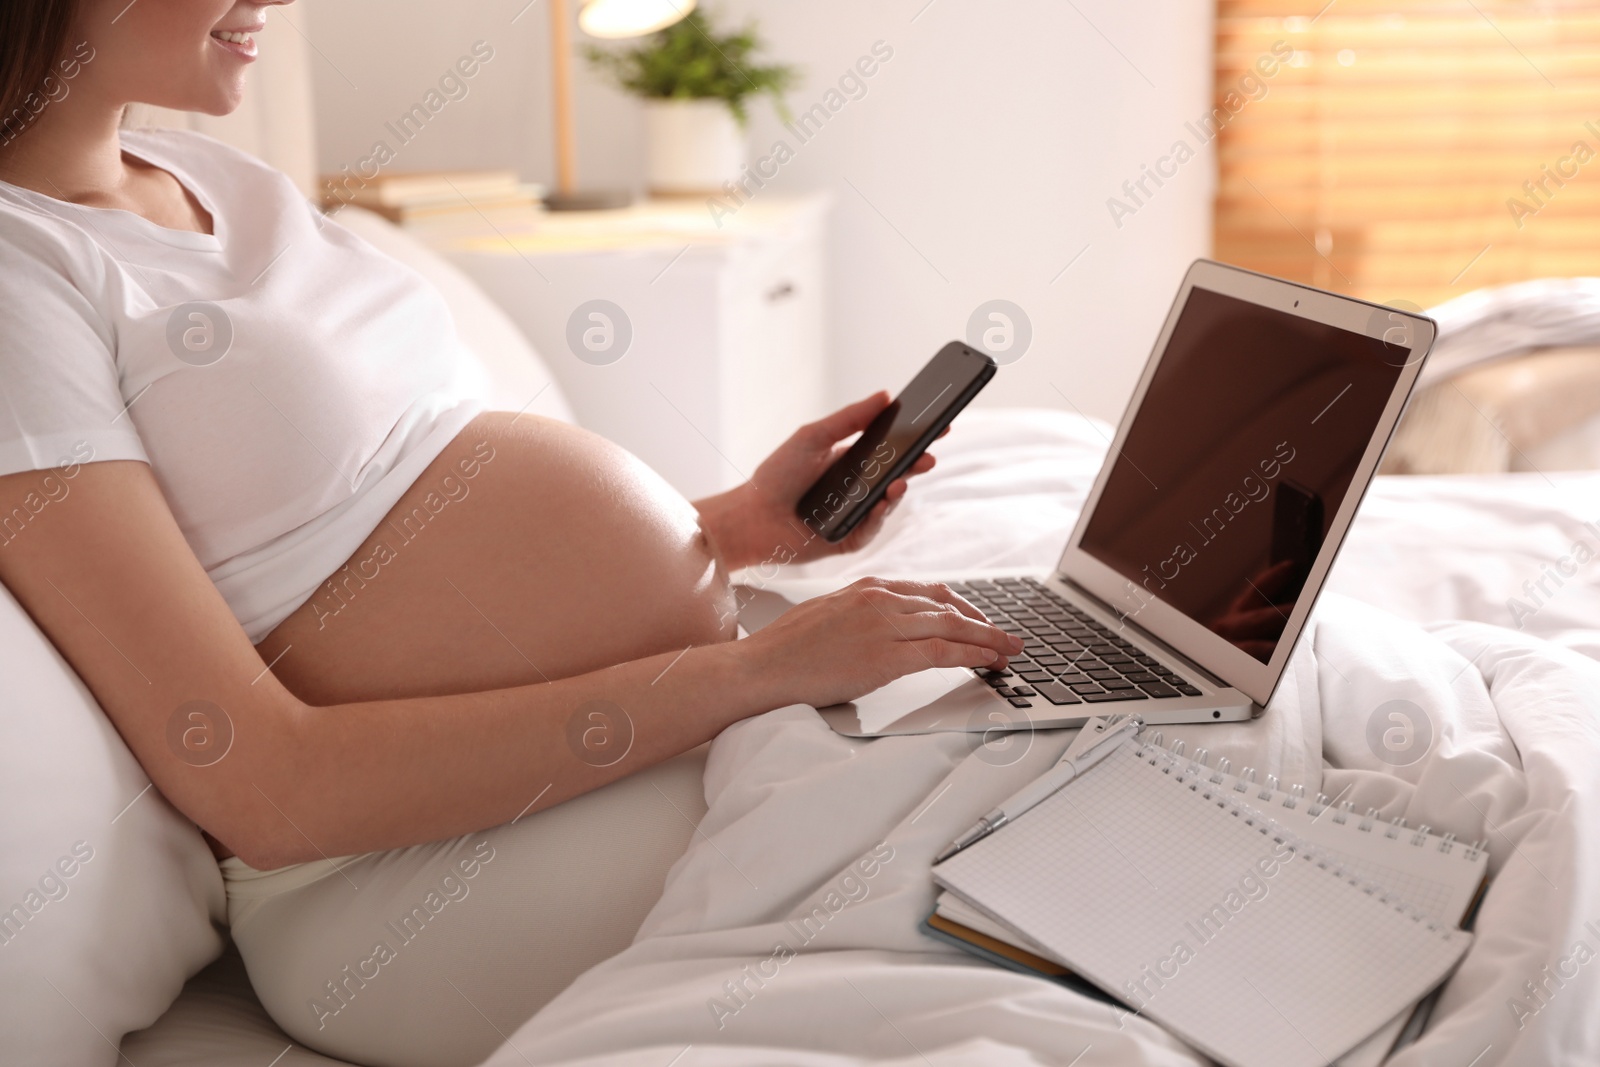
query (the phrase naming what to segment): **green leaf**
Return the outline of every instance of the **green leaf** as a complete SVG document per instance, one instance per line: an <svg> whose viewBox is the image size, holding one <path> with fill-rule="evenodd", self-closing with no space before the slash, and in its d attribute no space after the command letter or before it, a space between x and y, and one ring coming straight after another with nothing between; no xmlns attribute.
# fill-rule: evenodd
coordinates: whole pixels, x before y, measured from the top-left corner
<svg viewBox="0 0 1600 1067"><path fill-rule="evenodd" d="M747 100L754 95L768 95L781 115L789 114L782 94L798 79L795 66L757 63L755 56L765 47L753 23L735 32L719 35L699 8L675 24L642 40L638 45L611 50L588 44L583 53L591 65L629 93L649 99L716 99L724 102L741 126L748 120Z"/></svg>

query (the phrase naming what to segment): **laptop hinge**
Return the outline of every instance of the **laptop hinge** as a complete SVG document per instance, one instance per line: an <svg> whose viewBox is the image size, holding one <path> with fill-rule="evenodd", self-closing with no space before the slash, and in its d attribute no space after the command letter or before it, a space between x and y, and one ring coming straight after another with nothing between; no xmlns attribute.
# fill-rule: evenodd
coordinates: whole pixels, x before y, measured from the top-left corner
<svg viewBox="0 0 1600 1067"><path fill-rule="evenodd" d="M1063 573L1057 572L1055 576L1058 581L1072 589L1074 593L1088 601L1116 620L1119 625L1132 631L1140 642L1151 646L1178 661L1186 668L1201 676L1212 685L1221 688L1234 688L1231 684L1169 645L1141 626L1130 616L1120 611Z"/></svg>

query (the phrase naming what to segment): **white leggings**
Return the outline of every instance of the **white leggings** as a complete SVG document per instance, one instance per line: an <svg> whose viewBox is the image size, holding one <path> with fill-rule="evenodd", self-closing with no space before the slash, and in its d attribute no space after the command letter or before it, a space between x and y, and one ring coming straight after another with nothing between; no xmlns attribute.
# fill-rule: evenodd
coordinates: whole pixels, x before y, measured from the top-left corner
<svg viewBox="0 0 1600 1067"><path fill-rule="evenodd" d="M451 1067L477 1064L583 971L626 947L660 894L670 867L684 852L704 811L704 747L514 823L445 841L259 873L236 859L223 860L230 925L255 990L267 1011L292 1038L317 1052L367 1067Z"/></svg>

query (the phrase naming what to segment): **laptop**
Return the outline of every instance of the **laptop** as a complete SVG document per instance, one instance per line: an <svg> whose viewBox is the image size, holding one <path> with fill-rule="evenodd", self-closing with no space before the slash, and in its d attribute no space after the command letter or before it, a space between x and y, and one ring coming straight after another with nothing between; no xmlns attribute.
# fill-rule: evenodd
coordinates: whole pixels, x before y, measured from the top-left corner
<svg viewBox="0 0 1600 1067"><path fill-rule="evenodd" d="M1026 645L1005 671L931 670L910 675L850 703L819 710L833 730L851 736L1080 727L1091 717L1131 711L1152 724L1247 720L1259 714L1274 692L1433 343L1436 325L1425 317L1200 259L1188 270L1059 563L1050 574L948 578L950 586ZM793 603L835 588L838 582L776 582L742 595L741 623L755 630Z"/></svg>

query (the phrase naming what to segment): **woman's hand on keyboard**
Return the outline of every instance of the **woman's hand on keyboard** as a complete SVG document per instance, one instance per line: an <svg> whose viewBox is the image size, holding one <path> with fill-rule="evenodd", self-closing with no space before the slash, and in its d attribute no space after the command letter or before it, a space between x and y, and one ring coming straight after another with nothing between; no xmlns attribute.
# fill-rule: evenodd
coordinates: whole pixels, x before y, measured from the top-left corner
<svg viewBox="0 0 1600 1067"><path fill-rule="evenodd" d="M943 584L866 578L837 591L800 604L740 644L744 653L756 658L759 671L774 683L785 701L825 706L857 698L902 676L927 669L1000 667L1021 650L1021 641L988 623L978 610Z"/></svg>

